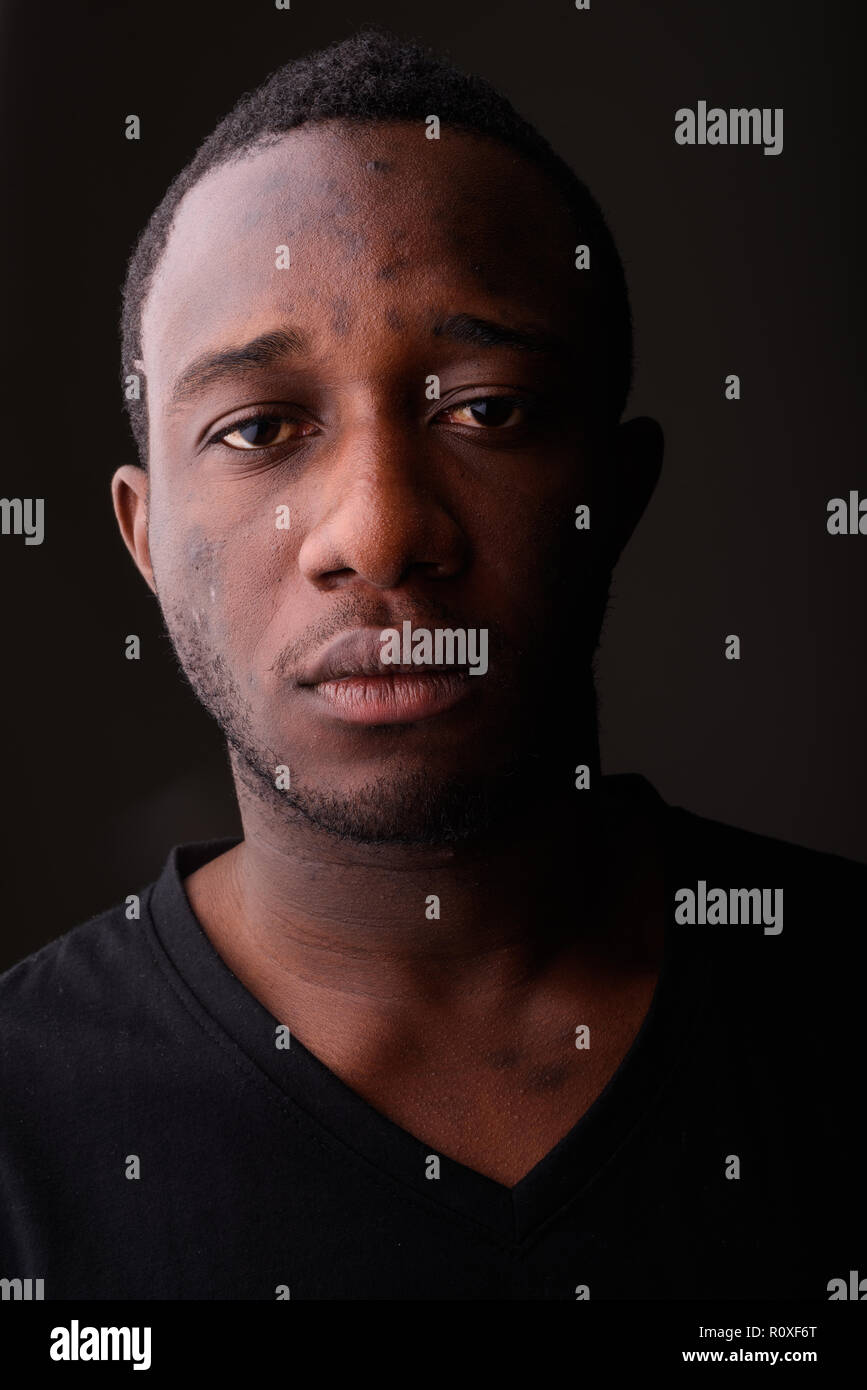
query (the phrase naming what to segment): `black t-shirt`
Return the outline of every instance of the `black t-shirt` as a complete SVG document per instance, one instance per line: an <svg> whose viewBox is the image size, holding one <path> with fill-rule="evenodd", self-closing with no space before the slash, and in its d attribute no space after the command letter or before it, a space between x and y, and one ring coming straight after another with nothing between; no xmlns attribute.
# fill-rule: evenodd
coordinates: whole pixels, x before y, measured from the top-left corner
<svg viewBox="0 0 867 1390"><path fill-rule="evenodd" d="M410 1300L827 1298L829 1281L867 1267L863 1212L861 988L867 868L723 826L656 800L665 841L668 900L681 889L784 889L783 926L678 924L670 912L661 974L649 1014L625 1059L596 1102L546 1157L511 1190L440 1154L413 1136L383 1116L335 1076L295 1038L278 1048L278 1023L228 969L195 920L181 879L236 841L175 847L159 879L142 893L140 919L128 920L123 903L73 930L0 976L2 1055L0 1278L43 1279L45 1299Z"/></svg>

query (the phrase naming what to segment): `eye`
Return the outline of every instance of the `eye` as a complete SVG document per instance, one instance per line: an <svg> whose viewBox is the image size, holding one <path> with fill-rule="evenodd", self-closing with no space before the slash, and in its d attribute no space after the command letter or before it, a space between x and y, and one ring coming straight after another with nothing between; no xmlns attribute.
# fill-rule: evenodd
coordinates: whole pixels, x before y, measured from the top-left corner
<svg viewBox="0 0 867 1390"><path fill-rule="evenodd" d="M515 398L500 396L486 398L478 398L446 409L443 414L453 418L464 411L465 418L454 422L482 428L502 428L508 424L522 423L509 418L517 413L519 417L523 411L526 416L528 403Z"/></svg>
<svg viewBox="0 0 867 1390"><path fill-rule="evenodd" d="M230 448L238 450L253 450L271 448L299 437L315 428L306 422L291 417L261 414L235 423L212 436L211 443L222 443Z"/></svg>

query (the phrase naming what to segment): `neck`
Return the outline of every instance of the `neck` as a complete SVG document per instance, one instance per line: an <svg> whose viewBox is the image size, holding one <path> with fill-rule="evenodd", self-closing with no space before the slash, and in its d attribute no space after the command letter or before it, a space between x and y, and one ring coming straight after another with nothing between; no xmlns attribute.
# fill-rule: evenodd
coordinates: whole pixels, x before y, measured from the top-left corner
<svg viewBox="0 0 867 1390"><path fill-rule="evenodd" d="M249 795L240 794L245 837L241 844L191 876L186 885L193 909L227 965L278 1018L321 1017L323 1006L363 1010L394 1018L427 1009L494 1007L523 993L568 954L588 970L612 970L614 958L630 952L646 953L648 942L610 931L610 922L623 918L623 906L646 880L647 828L605 795L597 776L594 791L574 791L558 803L532 801L510 819L508 826L465 844L441 846L347 844L315 829L279 826L266 806ZM635 917L639 937L643 916Z"/></svg>

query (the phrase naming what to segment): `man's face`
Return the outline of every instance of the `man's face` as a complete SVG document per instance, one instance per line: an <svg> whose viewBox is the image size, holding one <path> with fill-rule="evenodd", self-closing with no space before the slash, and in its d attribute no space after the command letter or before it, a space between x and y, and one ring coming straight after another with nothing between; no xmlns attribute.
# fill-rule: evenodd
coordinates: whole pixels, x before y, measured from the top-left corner
<svg viewBox="0 0 867 1390"><path fill-rule="evenodd" d="M541 779L570 787L575 763L585 760L589 678L605 587L591 549L597 537L575 527L576 506L591 503L604 458L591 425L592 381L583 365L593 349L586 293L573 261L576 237L566 205L534 166L493 140L451 131L428 141L422 123L307 126L208 176L184 199L146 307L142 338L149 418L148 568L178 657L198 694L227 733L237 774L249 792L274 808L362 840L434 840L459 835ZM453 683L444 677L383 700L360 677L353 686L317 682L317 667L336 639L355 629L401 628L408 619L414 629L487 629L488 671ZM526 347L471 331L471 318L526 333ZM203 361L232 350L231 361Z"/></svg>

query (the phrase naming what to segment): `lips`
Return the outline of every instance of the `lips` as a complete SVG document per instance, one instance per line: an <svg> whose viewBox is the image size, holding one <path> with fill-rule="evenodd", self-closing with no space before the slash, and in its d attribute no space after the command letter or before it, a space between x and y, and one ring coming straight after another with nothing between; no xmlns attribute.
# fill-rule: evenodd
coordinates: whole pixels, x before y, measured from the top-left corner
<svg viewBox="0 0 867 1390"><path fill-rule="evenodd" d="M343 634L332 642L326 649L299 678L299 685L315 686L325 682L360 676L392 677L399 673L410 673L416 678L426 678L428 674L465 672L467 668L458 666L437 666L425 663L424 667L383 662L381 658L382 646L381 635L385 628L359 628Z"/></svg>
<svg viewBox="0 0 867 1390"><path fill-rule="evenodd" d="M443 713L464 698L473 687L466 667L408 666L382 662L381 628L359 628L337 637L298 678L298 684L308 689L314 699L335 717L353 724L380 725L413 722Z"/></svg>

